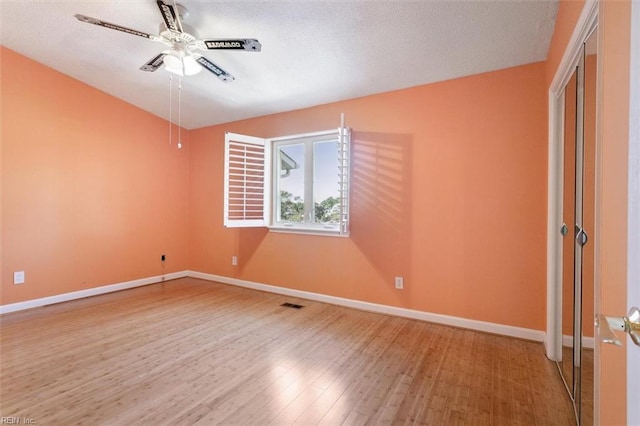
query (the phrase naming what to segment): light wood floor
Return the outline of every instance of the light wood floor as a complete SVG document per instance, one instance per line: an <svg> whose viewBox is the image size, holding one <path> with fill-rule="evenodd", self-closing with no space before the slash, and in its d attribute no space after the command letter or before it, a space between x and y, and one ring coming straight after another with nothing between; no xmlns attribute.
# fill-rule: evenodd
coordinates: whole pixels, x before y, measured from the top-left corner
<svg viewBox="0 0 640 426"><path fill-rule="evenodd" d="M542 344L356 310L191 279L184 279L1 316L1 416L27 417L42 425L90 424L95 425L317 424L542 425L573 425L573 412L554 364L545 358ZM285 301L306 305L300 310L278 306Z"/></svg>

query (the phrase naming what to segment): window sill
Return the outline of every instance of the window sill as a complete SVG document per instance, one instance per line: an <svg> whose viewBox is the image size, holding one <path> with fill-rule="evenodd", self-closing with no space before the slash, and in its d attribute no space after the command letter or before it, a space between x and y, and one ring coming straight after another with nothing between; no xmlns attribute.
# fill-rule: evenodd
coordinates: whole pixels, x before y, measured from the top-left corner
<svg viewBox="0 0 640 426"><path fill-rule="evenodd" d="M349 233L342 234L337 230L331 229L327 229L311 227L307 228L308 227L292 226L269 226L268 228L270 232L307 235L320 236L337 237L342 238L349 237Z"/></svg>

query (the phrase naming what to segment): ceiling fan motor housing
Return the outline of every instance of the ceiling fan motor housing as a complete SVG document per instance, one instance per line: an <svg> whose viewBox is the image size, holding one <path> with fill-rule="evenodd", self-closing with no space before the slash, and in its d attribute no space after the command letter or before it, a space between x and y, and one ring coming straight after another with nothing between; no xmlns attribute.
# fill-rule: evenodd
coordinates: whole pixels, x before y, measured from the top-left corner
<svg viewBox="0 0 640 426"><path fill-rule="evenodd" d="M195 29L188 25L182 23L183 33L178 33L168 30L165 24L161 23L159 27L159 32L161 36L175 44L180 43L185 47L183 48L190 50L194 50L198 48L197 43L198 35Z"/></svg>

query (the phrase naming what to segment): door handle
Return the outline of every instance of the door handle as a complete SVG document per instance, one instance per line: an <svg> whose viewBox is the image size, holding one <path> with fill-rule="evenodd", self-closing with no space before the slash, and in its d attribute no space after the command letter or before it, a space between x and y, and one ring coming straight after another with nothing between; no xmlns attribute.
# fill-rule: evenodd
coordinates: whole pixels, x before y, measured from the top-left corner
<svg viewBox="0 0 640 426"><path fill-rule="evenodd" d="M622 317L611 317L600 314L597 315L595 323L598 334L602 342L621 346L621 342L614 332L615 331L622 331L629 334L630 337L634 344L640 346L640 310L636 307L632 307L629 312L628 316Z"/></svg>
<svg viewBox="0 0 640 426"><path fill-rule="evenodd" d="M560 232L563 237L564 237L568 234L569 230L566 224L564 223L563 223L560 229Z"/></svg>
<svg viewBox="0 0 640 426"><path fill-rule="evenodd" d="M577 228L576 241L582 246L586 245L588 241L588 236L586 232L581 228Z"/></svg>

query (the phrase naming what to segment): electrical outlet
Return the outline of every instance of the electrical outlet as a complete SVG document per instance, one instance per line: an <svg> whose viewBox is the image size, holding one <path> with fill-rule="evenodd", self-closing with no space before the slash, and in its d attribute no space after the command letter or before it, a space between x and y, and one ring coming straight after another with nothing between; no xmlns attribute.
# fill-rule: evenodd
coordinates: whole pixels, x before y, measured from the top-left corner
<svg viewBox="0 0 640 426"><path fill-rule="evenodd" d="M232 264L233 266L237 266L238 264L238 257L236 256L232 256Z"/></svg>
<svg viewBox="0 0 640 426"><path fill-rule="evenodd" d="M18 272L14 272L14 284L18 285L19 284L24 284L25 282L25 272L23 271L16 271Z"/></svg>
<svg viewBox="0 0 640 426"><path fill-rule="evenodd" d="M403 277L395 277L395 288L398 289L403 289L404 284Z"/></svg>
<svg viewBox="0 0 640 426"><path fill-rule="evenodd" d="M166 255L162 254L161 256L161 260L163 263L166 259Z"/></svg>

